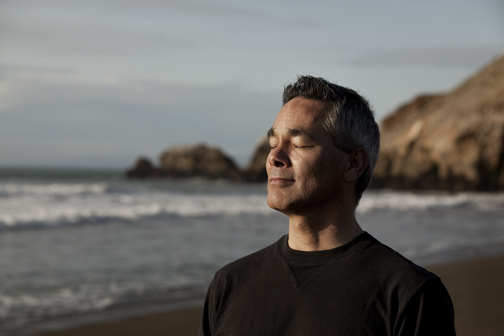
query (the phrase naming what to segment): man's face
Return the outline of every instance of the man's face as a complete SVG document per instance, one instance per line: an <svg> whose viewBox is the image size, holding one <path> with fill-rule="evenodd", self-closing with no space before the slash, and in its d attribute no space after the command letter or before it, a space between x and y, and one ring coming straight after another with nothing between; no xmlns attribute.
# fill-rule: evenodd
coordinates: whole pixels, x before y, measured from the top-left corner
<svg viewBox="0 0 504 336"><path fill-rule="evenodd" d="M322 123L327 105L321 101L300 97L296 97L282 107L269 133L269 139L271 150L266 163L266 167L268 175L268 193L267 202L270 207L286 214L299 214L309 211L316 211L339 200L342 195L342 186L344 170L347 165L349 155L335 146L333 137L323 129Z"/></svg>

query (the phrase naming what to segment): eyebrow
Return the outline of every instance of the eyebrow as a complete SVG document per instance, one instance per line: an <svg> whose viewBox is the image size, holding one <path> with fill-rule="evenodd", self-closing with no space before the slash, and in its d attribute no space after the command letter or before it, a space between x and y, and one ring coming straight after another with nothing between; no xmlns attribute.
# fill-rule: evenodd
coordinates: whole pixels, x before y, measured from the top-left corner
<svg viewBox="0 0 504 336"><path fill-rule="evenodd" d="M302 129L296 128L292 129L288 129L288 133L292 136L300 136L304 135L310 138L312 138L307 132ZM272 128L270 128L267 133L267 137L269 138L274 136L275 134L274 129Z"/></svg>

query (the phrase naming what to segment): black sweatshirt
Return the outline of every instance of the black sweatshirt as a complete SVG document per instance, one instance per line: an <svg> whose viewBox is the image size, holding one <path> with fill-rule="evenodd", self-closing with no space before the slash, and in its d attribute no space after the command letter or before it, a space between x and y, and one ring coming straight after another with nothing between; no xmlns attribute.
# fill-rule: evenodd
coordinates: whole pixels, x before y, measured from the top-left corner
<svg viewBox="0 0 504 336"><path fill-rule="evenodd" d="M286 235L274 244L259 251L229 264L217 272L209 288L205 303L203 321L198 335L211 336L230 335L234 336L325 335L357 336L362 335L441 335L446 336L455 335L453 306L448 293L438 277L413 263L379 242L367 233L363 233L349 243L331 250L312 252L295 251L289 248Z"/></svg>

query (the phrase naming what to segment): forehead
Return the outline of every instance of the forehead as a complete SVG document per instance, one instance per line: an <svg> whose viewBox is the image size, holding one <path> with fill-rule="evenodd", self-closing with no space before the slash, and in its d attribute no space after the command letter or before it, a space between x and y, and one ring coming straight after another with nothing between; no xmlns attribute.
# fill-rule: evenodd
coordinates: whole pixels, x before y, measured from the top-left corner
<svg viewBox="0 0 504 336"><path fill-rule="evenodd" d="M280 110L273 126L274 128L286 126L297 126L312 127L321 123L325 116L325 112L328 106L327 103L318 100L301 97L295 97L283 106Z"/></svg>

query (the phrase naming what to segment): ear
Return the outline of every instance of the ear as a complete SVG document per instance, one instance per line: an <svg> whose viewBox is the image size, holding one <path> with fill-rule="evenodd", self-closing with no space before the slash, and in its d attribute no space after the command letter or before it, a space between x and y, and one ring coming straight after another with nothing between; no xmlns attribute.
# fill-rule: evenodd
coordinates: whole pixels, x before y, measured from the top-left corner
<svg viewBox="0 0 504 336"><path fill-rule="evenodd" d="M363 173L369 163L369 156L364 148L360 147L355 150L349 154L348 160L348 164L345 171L344 176L345 181L349 182L357 180Z"/></svg>

